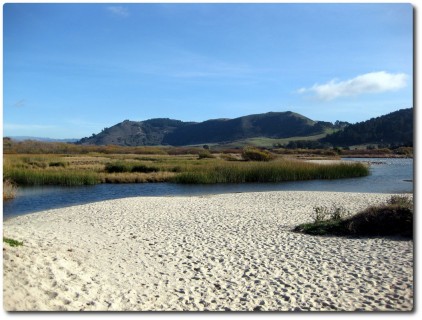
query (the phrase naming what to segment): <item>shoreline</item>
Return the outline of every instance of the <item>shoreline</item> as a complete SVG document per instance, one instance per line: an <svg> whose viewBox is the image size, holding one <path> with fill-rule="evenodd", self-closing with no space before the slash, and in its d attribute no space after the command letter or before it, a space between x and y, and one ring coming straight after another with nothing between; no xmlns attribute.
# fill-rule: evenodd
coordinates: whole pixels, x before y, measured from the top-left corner
<svg viewBox="0 0 422 320"><path fill-rule="evenodd" d="M22 247L10 247L4 243L4 308L9 311L79 311L197 311L201 310L232 311L295 311L299 310L338 311L366 310L371 311L413 311L413 241L384 238L353 238L317 237L295 233L290 230L300 223L312 221L313 206L342 206L354 213L372 204L378 204L388 199L392 194L303 191L274 191L269 192L249 192L183 197L141 197L110 200L46 211L10 218L3 223L4 236L25 242Z"/></svg>

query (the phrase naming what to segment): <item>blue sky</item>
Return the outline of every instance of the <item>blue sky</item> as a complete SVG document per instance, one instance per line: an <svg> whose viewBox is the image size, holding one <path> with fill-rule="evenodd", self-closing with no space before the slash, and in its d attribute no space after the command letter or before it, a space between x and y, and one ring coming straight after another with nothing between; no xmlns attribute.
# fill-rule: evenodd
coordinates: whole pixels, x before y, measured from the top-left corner
<svg viewBox="0 0 422 320"><path fill-rule="evenodd" d="M409 4L197 4L5 4L3 8L3 135L8 136L26 135L55 138L83 138L126 119L138 121L163 117L189 121L201 121L214 118L229 118L272 111L295 111L314 120L359 122L413 105L413 7Z"/></svg>

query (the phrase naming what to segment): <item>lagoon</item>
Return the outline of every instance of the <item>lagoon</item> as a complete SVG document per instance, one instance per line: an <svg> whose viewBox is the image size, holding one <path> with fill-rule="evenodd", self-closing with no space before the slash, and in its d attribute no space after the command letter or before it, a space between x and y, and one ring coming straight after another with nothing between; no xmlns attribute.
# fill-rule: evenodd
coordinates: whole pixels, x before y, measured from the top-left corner
<svg viewBox="0 0 422 320"><path fill-rule="evenodd" d="M91 186L69 187L20 187L16 198L3 204L3 218L5 219L20 215L51 209L99 201L129 197L148 196L193 196L242 192L281 191L326 191L349 192L390 193L413 193L413 159L379 158L348 158L347 161L361 161L370 163L371 175L364 177L334 180L297 181L278 183L219 184L201 185L190 185L170 183L113 184L102 184Z"/></svg>

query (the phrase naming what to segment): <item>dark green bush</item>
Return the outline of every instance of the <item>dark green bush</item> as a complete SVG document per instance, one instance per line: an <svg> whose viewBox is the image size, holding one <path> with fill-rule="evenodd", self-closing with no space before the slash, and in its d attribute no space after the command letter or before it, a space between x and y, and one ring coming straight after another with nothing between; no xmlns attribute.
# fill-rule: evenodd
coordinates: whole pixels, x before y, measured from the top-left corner
<svg viewBox="0 0 422 320"><path fill-rule="evenodd" d="M294 231L312 235L337 235L341 236L343 235L347 235L347 229L345 228L344 221L340 220L322 220L312 223L308 223L297 226L292 230Z"/></svg>
<svg viewBox="0 0 422 320"><path fill-rule="evenodd" d="M131 169L130 171L133 172L139 172L143 173L158 172L159 170L159 168L155 167L151 167L144 165L134 165Z"/></svg>
<svg viewBox="0 0 422 320"><path fill-rule="evenodd" d="M315 235L329 235L352 236L400 236L408 238L413 238L413 201L407 197L399 196L393 196L385 204L378 206L371 206L355 215L347 218L343 218L335 212L331 214L331 219L324 220L328 213L324 211L322 216L318 214L313 223L302 224L294 228L294 231ZM315 213L320 213L320 209ZM342 210L336 210L339 212Z"/></svg>
<svg viewBox="0 0 422 320"><path fill-rule="evenodd" d="M127 163L123 162L113 162L115 163L110 163L106 164L105 169L106 172L111 173L115 173L130 172L131 170L131 168Z"/></svg>
<svg viewBox="0 0 422 320"><path fill-rule="evenodd" d="M265 150L261 150L253 147L245 147L243 150L242 154L242 158L247 161L269 161L275 159L274 155L269 152Z"/></svg>
<svg viewBox="0 0 422 320"><path fill-rule="evenodd" d="M49 165L51 167L66 167L67 165L67 163L60 161L56 161L58 162L50 162Z"/></svg>
<svg viewBox="0 0 422 320"><path fill-rule="evenodd" d="M349 234L363 236L387 236L398 235L408 237L413 237L413 212L409 207L396 204L388 204L378 207L370 207L358 214L344 221L346 227Z"/></svg>
<svg viewBox="0 0 422 320"><path fill-rule="evenodd" d="M18 241L14 239L3 237L3 242L7 243L12 247L23 246L23 242L19 241Z"/></svg>
<svg viewBox="0 0 422 320"><path fill-rule="evenodd" d="M117 173L134 172L147 173L154 172L158 172L160 168L154 167L150 167L143 164L135 164L122 161L117 161L119 162L109 163L105 166L105 171L109 173Z"/></svg>

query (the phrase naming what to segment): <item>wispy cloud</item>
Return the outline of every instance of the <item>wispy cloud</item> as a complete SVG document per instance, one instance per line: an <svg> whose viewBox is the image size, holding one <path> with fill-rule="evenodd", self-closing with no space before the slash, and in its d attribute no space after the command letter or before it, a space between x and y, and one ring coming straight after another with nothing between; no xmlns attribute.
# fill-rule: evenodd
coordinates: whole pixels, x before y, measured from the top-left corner
<svg viewBox="0 0 422 320"><path fill-rule="evenodd" d="M19 100L14 103L13 102L13 107L18 108L24 107L26 104L26 100L24 99L20 99L22 100Z"/></svg>
<svg viewBox="0 0 422 320"><path fill-rule="evenodd" d="M405 87L408 75L401 73L394 74L383 71L377 72L367 73L348 80L341 81L334 79L324 84L315 84L309 88L302 88L297 91L298 93L302 94L310 92L315 94L318 99L326 101L332 100L340 97L355 96L367 93L379 93L389 91L394 91Z"/></svg>
<svg viewBox="0 0 422 320"><path fill-rule="evenodd" d="M129 16L129 12L128 9L122 6L107 6L106 9L114 15L121 17L127 17Z"/></svg>

